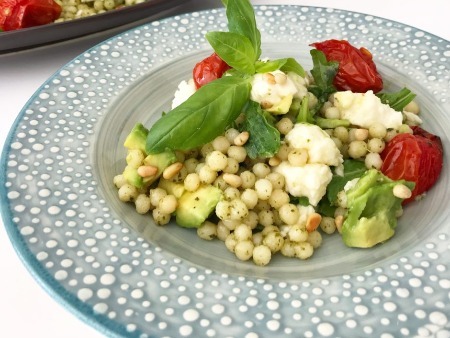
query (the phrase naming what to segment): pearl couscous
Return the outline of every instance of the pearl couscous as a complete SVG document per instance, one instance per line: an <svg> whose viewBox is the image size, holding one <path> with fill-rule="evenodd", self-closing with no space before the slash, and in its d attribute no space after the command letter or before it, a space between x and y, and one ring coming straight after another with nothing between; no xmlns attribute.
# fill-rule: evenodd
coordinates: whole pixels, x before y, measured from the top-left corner
<svg viewBox="0 0 450 338"><path fill-rule="evenodd" d="M141 3L147 0L54 0L62 7L62 11L60 17L54 22L61 22L90 16L102 13L120 8L125 6L129 6Z"/></svg>

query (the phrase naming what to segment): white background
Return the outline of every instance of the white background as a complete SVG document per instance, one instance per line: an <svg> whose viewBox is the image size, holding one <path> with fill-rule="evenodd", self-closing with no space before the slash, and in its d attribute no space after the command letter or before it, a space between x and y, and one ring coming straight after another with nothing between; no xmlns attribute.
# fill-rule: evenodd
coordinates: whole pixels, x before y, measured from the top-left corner
<svg viewBox="0 0 450 338"><path fill-rule="evenodd" d="M100 333L74 316L69 310L55 300L33 279L16 254L1 221L0 222L0 337L12 338L31 337L62 338L99 338L104 336ZM19 112L39 86L57 70L82 52L113 34L111 31L81 39L74 40L60 44L13 54L0 55L0 149L2 149L9 130ZM294 4L336 8L369 14L386 18L407 24L450 40L450 27L449 23L450 2L439 0L420 1L416 0L386 0L366 1L344 0L288 0L252 1L256 4ZM198 10L206 3L210 8L213 4L220 4L220 0L198 1L187 1L183 8L185 11Z"/></svg>

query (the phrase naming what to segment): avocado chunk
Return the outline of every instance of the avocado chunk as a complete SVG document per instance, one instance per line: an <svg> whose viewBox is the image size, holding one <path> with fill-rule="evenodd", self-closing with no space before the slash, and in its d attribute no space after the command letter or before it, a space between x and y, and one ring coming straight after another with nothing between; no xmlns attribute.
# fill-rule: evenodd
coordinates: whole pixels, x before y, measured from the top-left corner
<svg viewBox="0 0 450 338"><path fill-rule="evenodd" d="M398 184L403 184L412 190L415 184L403 180L393 181L375 169L370 169L359 179L355 186L349 189L346 194L348 207L347 217L342 226L342 237L345 244L350 247L368 248L380 243L384 242L394 235L397 224L397 215L402 209L402 201L404 200L393 195L393 188Z"/></svg>
<svg viewBox="0 0 450 338"><path fill-rule="evenodd" d="M273 106L272 107L266 108L266 110L276 115L283 114L287 113L288 112L293 100L293 96L292 95L288 95L284 97L283 97L280 102Z"/></svg>
<svg viewBox="0 0 450 338"><path fill-rule="evenodd" d="M148 133L148 129L144 127L142 123L137 123L133 128L125 140L124 145L125 148L130 149L136 149L141 150L145 155L146 153L145 148L146 140Z"/></svg>
<svg viewBox="0 0 450 338"><path fill-rule="evenodd" d="M177 224L183 227L192 228L198 228L209 216L214 211L215 207L222 197L222 190L216 187L212 186L203 185L193 192L185 191L178 201L178 206L175 212Z"/></svg>
<svg viewBox="0 0 450 338"><path fill-rule="evenodd" d="M163 189L167 191L167 193L173 195L177 198L181 197L185 191L184 184L182 183L177 183L170 180L167 180L163 178L162 177L159 181L158 186Z"/></svg>
<svg viewBox="0 0 450 338"><path fill-rule="evenodd" d="M177 161L175 153L170 150L161 153L155 154L151 154L146 157L143 162L145 166L146 165L153 166L159 168L156 174L152 176L144 178L144 182L146 186L150 185L158 179L166 168Z"/></svg>
<svg viewBox="0 0 450 338"><path fill-rule="evenodd" d="M144 186L144 182L142 177L137 173L137 168L135 168L129 165L127 165L123 171L123 175L127 182L132 185L139 189L143 187Z"/></svg>

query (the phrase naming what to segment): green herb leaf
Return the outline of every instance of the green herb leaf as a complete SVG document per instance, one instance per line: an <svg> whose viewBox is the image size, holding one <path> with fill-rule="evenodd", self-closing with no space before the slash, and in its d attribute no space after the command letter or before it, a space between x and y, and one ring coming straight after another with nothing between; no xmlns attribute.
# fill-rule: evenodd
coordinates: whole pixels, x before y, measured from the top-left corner
<svg viewBox="0 0 450 338"><path fill-rule="evenodd" d="M258 73L264 73L271 72L276 70L280 70L284 72L293 72L297 74L302 77L306 76L303 68L295 59L291 58L284 58L282 59L270 60L266 62L262 61L257 61L255 65L256 71Z"/></svg>
<svg viewBox="0 0 450 338"><path fill-rule="evenodd" d="M310 97L307 96L303 97L300 103L300 107L298 113L296 121L298 123L315 123L314 115L312 111L309 108L309 98Z"/></svg>
<svg viewBox="0 0 450 338"><path fill-rule="evenodd" d="M255 54L255 58L253 61L257 60L261 54L261 36L256 24L255 13L250 1L246 0L228 0L223 2L226 8L226 12L228 20L228 27L230 32L239 34L248 38L253 46Z"/></svg>
<svg viewBox="0 0 450 338"><path fill-rule="evenodd" d="M324 53L316 49L310 51L313 63L313 69L310 71L315 83L307 89L316 96L319 102L320 103L316 106L316 110L319 110L323 104L327 101L329 97L332 93L336 92L336 88L334 87L333 82L335 76L338 70L339 64L338 62L332 61L328 62Z"/></svg>
<svg viewBox="0 0 450 338"><path fill-rule="evenodd" d="M252 75L255 73L255 65L256 57L254 49L250 40L244 36L236 33L228 32L208 32L205 36L217 54L231 67L241 72Z"/></svg>
<svg viewBox="0 0 450 338"><path fill-rule="evenodd" d="M404 87L404 88L397 92L393 93L380 93L376 94L380 99L382 103L387 104L392 108L397 111L402 111L406 106L408 104L416 97L416 94L412 93L408 88Z"/></svg>
<svg viewBox="0 0 450 338"><path fill-rule="evenodd" d="M193 94L190 98L180 105L160 118L151 128L146 140L146 152L150 154L163 152L167 149L176 150L189 150L205 144L224 132L226 127L230 125L239 115L248 99L251 87L249 80L236 77L227 76L213 81L203 86Z"/></svg>
<svg viewBox="0 0 450 338"><path fill-rule="evenodd" d="M249 131L250 136L245 145L248 156L253 159L258 157L265 158L274 156L278 151L281 143L279 131L275 128L271 122L269 122L272 117L270 114L261 109L260 105L256 102L250 101L245 112L245 121L238 127L242 131Z"/></svg>
<svg viewBox="0 0 450 338"><path fill-rule="evenodd" d="M293 72L297 74L302 77L305 77L306 74L302 66L293 58L285 58L286 62L284 64L280 69L281 70L284 72Z"/></svg>
<svg viewBox="0 0 450 338"><path fill-rule="evenodd" d="M340 126L347 127L351 126L350 125L350 121L345 119L330 119L326 118L316 117L315 122L320 128L325 129L333 129Z"/></svg>
<svg viewBox="0 0 450 338"><path fill-rule="evenodd" d="M367 170L366 166L365 166L364 162L356 160L344 160L344 176L334 175L332 179L327 188L327 197L331 205L335 205L339 191L343 190L347 182L354 179L362 176Z"/></svg>

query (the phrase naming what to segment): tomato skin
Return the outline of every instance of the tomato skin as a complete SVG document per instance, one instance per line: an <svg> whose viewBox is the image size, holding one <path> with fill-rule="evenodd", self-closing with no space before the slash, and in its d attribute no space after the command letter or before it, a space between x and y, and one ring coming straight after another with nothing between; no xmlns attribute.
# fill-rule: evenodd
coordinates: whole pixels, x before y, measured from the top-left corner
<svg viewBox="0 0 450 338"><path fill-rule="evenodd" d="M9 31L51 23L57 19L60 15L62 10L61 6L52 0L6 0L4 5L3 2L0 8L0 27L2 30Z"/></svg>
<svg viewBox="0 0 450 338"><path fill-rule="evenodd" d="M387 144L381 155L383 162L381 172L390 178L395 180L402 179L413 182L416 184L411 197L405 200L404 205L414 200L417 196L421 195L427 191L435 184L441 173L443 164L443 148L442 143L439 137L428 132L419 127L412 127L414 134L398 134L390 141Z"/></svg>
<svg viewBox="0 0 450 338"><path fill-rule="evenodd" d="M375 63L373 62L372 55L366 48L362 47L358 49L345 40L338 40L332 39L327 41L313 43L312 46L324 53L328 61L335 61L339 62L339 68L333 83L337 90L341 91L350 90L354 92L364 93L371 89L375 94L383 89L383 82L381 76L378 72Z"/></svg>
<svg viewBox="0 0 450 338"><path fill-rule="evenodd" d="M196 64L193 70L193 78L197 89L206 84L212 81L221 77L225 71L231 68L228 64L224 61L214 52L213 54Z"/></svg>

